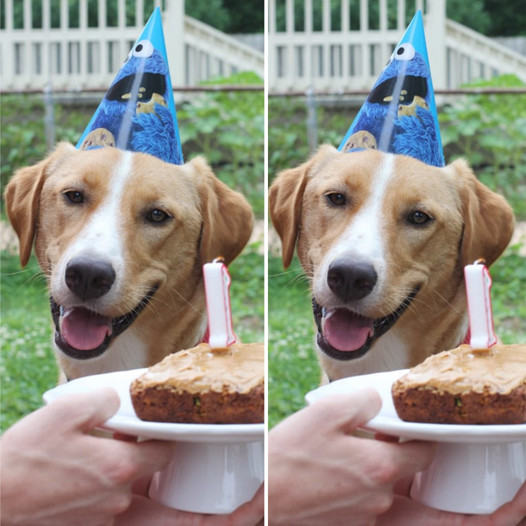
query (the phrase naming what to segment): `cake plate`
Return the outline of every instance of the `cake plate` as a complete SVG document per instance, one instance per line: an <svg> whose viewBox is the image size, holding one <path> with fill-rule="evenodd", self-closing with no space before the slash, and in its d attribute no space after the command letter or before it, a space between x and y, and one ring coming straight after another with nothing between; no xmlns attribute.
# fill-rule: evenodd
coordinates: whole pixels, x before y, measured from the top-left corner
<svg viewBox="0 0 526 526"><path fill-rule="evenodd" d="M394 381L407 372L407 369L345 378L317 388L306 395L307 402L311 404L328 395L353 392L368 387L376 388L382 399L382 407L378 415L363 426L363 430L409 439L433 441L438 443L436 454L430 467L415 476L411 489L411 497L427 506L446 511L474 514L488 514L512 499L526 478L526 424L510 425L462 425L414 423L402 421L397 415L391 395L391 387Z"/></svg>
<svg viewBox="0 0 526 526"><path fill-rule="evenodd" d="M83 377L58 386L44 393L43 397L46 404L73 393L86 393L101 387L113 387L119 395L121 402L118 412L102 425L103 429L138 437L142 440L157 439L177 442L173 460L164 470L155 474L150 487L150 497L167 506L185 511L214 514L227 514L252 498L264 479L264 424L178 424L140 421L133 408L129 392L130 383L147 369L130 370Z"/></svg>

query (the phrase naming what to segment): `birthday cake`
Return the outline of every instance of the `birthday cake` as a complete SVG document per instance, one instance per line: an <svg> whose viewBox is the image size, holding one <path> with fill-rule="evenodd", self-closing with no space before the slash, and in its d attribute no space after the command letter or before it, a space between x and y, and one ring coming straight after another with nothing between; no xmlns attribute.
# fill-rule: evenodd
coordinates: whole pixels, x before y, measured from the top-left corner
<svg viewBox="0 0 526 526"><path fill-rule="evenodd" d="M455 349L432 355L394 382L392 389L393 402L399 417L404 421L449 424L520 424L526 422L526 344L504 345L497 344L488 349L474 350L468 345L462 345Z"/></svg>
<svg viewBox="0 0 526 526"><path fill-rule="evenodd" d="M133 381L130 387L131 398L136 414L140 419L148 421L180 423L206 423L210 424L259 423L264 422L264 347L262 343L241 344L237 343L225 349L211 349L208 344L203 343L191 349L171 354Z"/></svg>

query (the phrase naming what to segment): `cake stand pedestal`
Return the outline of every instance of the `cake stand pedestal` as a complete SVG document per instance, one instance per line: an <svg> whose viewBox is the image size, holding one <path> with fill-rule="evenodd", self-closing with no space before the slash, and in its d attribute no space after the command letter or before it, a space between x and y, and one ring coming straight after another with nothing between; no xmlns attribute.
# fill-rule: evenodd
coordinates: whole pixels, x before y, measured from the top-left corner
<svg viewBox="0 0 526 526"><path fill-rule="evenodd" d="M434 459L429 468L415 476L410 493L411 498L433 508L451 512L475 514L489 514L508 501L515 495L526 478L526 441L497 444L439 443Z"/></svg>
<svg viewBox="0 0 526 526"><path fill-rule="evenodd" d="M149 497L169 507L185 511L219 514L229 513L252 498L263 481L264 475L264 442L260 441L244 443L202 443L180 442L176 446L173 460L164 470L155 474L150 487Z"/></svg>

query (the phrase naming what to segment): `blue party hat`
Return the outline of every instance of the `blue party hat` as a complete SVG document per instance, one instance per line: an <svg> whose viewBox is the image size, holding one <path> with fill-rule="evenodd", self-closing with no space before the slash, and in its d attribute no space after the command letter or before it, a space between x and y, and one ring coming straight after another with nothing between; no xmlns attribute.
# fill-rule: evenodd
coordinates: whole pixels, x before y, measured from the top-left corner
<svg viewBox="0 0 526 526"><path fill-rule="evenodd" d="M347 152L368 149L377 149L381 151L411 156L433 166L444 166L444 159L426 44L421 12L418 10L387 64L380 75L337 150Z"/></svg>
<svg viewBox="0 0 526 526"><path fill-rule="evenodd" d="M92 149L107 146L112 146L125 150L147 153L174 164L183 164L183 159L177 119L160 11L157 6L151 16L96 111L77 145L78 149Z"/></svg>

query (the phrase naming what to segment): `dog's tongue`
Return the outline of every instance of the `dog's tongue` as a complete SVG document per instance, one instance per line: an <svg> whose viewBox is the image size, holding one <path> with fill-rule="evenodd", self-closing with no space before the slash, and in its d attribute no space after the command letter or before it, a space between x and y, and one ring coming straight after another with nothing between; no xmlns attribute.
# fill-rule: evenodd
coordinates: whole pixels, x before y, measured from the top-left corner
<svg viewBox="0 0 526 526"><path fill-rule="evenodd" d="M355 351L361 348L365 343L368 337L374 333L373 320L356 314L346 309L336 309L327 314L323 321L323 335L326 341L334 348L341 351Z"/></svg>
<svg viewBox="0 0 526 526"><path fill-rule="evenodd" d="M100 346L104 341L107 335L111 333L111 319L98 314L83 308L73 308L66 311L61 318L61 333L64 340L72 347L78 350L91 350Z"/></svg>

